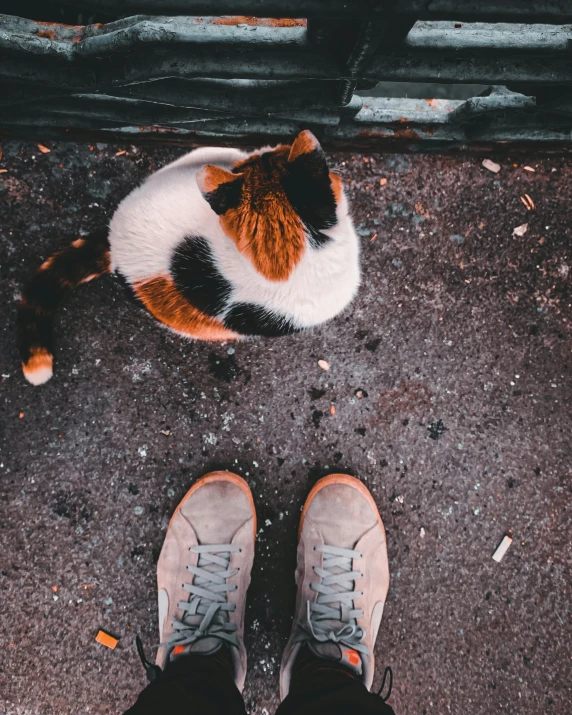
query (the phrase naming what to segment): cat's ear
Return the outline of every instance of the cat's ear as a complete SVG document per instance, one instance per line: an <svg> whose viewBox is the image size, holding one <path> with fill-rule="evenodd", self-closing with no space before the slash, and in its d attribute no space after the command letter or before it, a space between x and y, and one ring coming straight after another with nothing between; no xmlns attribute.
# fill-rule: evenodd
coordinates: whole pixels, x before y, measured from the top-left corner
<svg viewBox="0 0 572 715"><path fill-rule="evenodd" d="M233 173L215 165L205 165L197 174L197 184L204 197L208 202L213 210L220 216L230 209L238 207L240 203L243 183L243 175Z"/></svg>
<svg viewBox="0 0 572 715"><path fill-rule="evenodd" d="M337 203L343 198L343 189L341 179L329 171L325 154L316 137L306 129L298 135L291 146L286 166L287 170L282 180L289 202L305 224L316 231L320 231L333 227L337 222Z"/></svg>
<svg viewBox="0 0 572 715"><path fill-rule="evenodd" d="M312 132L308 130L303 130L295 139L291 147L288 159L288 163L292 170L296 169L296 173L302 173L314 180L325 180L328 176L328 169L325 154L319 142Z"/></svg>
<svg viewBox="0 0 572 715"><path fill-rule="evenodd" d="M288 159L289 162L295 161L299 157L317 152L322 152L321 146L312 132L308 130L301 131L292 144Z"/></svg>

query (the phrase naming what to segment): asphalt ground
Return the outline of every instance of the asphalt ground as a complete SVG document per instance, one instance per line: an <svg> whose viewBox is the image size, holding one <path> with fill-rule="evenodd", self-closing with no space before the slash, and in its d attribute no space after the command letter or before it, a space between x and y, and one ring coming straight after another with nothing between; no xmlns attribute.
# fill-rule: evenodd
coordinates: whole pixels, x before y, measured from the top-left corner
<svg viewBox="0 0 572 715"><path fill-rule="evenodd" d="M15 313L23 282L53 250L106 224L118 202L148 174L184 152L179 148L48 143L46 154L31 142L3 142L0 181L0 297L5 318L0 327L0 589L0 711L6 715L122 713L146 682L133 645L138 632L149 650L158 640L154 569L170 514L195 479L211 469L226 468L243 475L252 486L259 514L257 553L247 612L246 637L250 661L245 697L250 713L271 714L278 703L278 667L293 613L296 528L303 500L319 476L342 471L357 475L371 489L386 525L392 581L377 645L377 686L385 665L392 665L395 683L391 701L397 715L514 713L563 715L572 711L570 629L571 281L570 158L525 155L495 157L502 167L496 175L481 166L482 156L331 155L331 163L344 177L362 242L364 281L358 298L342 316L308 334L225 345L190 343L165 331L128 298L120 284L109 276L79 289L58 313L55 378L41 389L28 385L21 376L14 338ZM99 627L121 637L114 652L94 642ZM507 532L514 541L500 564L491 555ZM527 193L536 208L528 211L520 198ZM331 371L321 371L317 360L327 360Z"/></svg>

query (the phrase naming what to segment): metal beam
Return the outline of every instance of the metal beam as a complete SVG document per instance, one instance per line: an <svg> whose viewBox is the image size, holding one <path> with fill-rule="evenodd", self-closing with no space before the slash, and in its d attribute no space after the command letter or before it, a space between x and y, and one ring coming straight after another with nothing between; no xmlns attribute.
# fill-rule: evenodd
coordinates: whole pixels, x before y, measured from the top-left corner
<svg viewBox="0 0 572 715"><path fill-rule="evenodd" d="M568 0L400 0L396 4L396 12L406 15L414 15L422 19L445 19L498 22L516 20L529 22L572 23L572 6ZM371 0L222 0L216 1L216 14L234 16L328 18L371 17L384 14L387 3ZM158 15L211 15L215 7L212 0L65 0L66 5L84 10L88 9L118 16L140 13Z"/></svg>
<svg viewBox="0 0 572 715"><path fill-rule="evenodd" d="M3 118L2 135L20 135L105 137L109 139L133 142L170 140L188 144L226 141L230 139L237 144L274 143L285 140L304 128L312 128L326 146L367 148L373 151L393 151L397 150L426 151L467 147L494 143L506 149L516 143L534 142L543 146L570 146L572 119L572 102L551 108L536 107L535 99L506 91L493 91L487 96L466 101L363 98L361 105L357 100L347 114L340 114L337 122L325 123L319 112L310 113L298 112L261 118L193 111L186 114L178 108L127 101L123 98L79 96L70 98L41 113L25 106L19 113ZM86 114L84 102L93 107L99 105L99 111ZM156 123L146 124L144 119L153 119Z"/></svg>
<svg viewBox="0 0 572 715"><path fill-rule="evenodd" d="M341 146L344 142L379 150L426 147L448 148L484 142L511 142L572 143L572 28L567 26L419 21L410 29L414 16L402 13L404 5L413 9L414 2L371 4L388 12L365 20L283 19L131 16L105 25L65 26L0 15L0 128L10 135L27 132L69 136L106 136L136 141L168 138L187 143L231 140L240 144L260 140L276 142L303 128L311 128L329 145ZM508 85L518 93L497 89L466 102L448 103L351 97L355 86L373 85L380 80ZM443 7L438 0L428 6Z"/></svg>
<svg viewBox="0 0 572 715"><path fill-rule="evenodd" d="M229 26L187 18L131 18L107 25L73 28L37 23L8 16L0 16L0 79L33 83L72 90L105 91L109 88L173 77L188 79L205 77L229 79L240 78L255 80L357 80L352 68L337 66L328 55L310 45L305 27ZM572 84L572 54L567 49L572 43L572 29L539 27L532 33L524 33L520 24L514 32L509 24L498 27L482 25L468 26L460 31L440 22L418 24L410 33L400 54L375 54L361 76L372 81L456 82L461 83Z"/></svg>

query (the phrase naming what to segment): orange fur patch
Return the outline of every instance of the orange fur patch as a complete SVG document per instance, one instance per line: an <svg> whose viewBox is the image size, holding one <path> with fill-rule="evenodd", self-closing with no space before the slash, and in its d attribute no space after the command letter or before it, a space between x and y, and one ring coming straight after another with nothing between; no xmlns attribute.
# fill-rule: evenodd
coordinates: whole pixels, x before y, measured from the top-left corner
<svg viewBox="0 0 572 715"><path fill-rule="evenodd" d="M86 239L78 238L71 243L72 246L76 247L80 247L84 245Z"/></svg>
<svg viewBox="0 0 572 715"><path fill-rule="evenodd" d="M267 279L273 281L285 281L302 257L305 247L305 230L301 220L288 201L280 180L285 168L289 147L278 147L272 154L270 171L264 164L261 155L254 155L235 166L235 171L240 173L244 180L241 195L241 202L237 209L230 209L220 217L221 224L226 233L234 240L239 250L250 259L257 270Z"/></svg>
<svg viewBox="0 0 572 715"><path fill-rule="evenodd" d="M205 165L197 176L197 181L202 192L207 193L211 192L217 189L221 184L233 182L238 178L237 175L220 167L213 165Z"/></svg>
<svg viewBox="0 0 572 715"><path fill-rule="evenodd" d="M38 270L41 271L47 270L52 265L53 261L53 256L52 256L42 263Z"/></svg>
<svg viewBox="0 0 572 715"><path fill-rule="evenodd" d="M158 276L157 277L134 284L135 293L151 314L162 323L174 330L193 338L209 341L220 341L239 338L238 334L225 328L221 322L203 313L191 305L179 291L170 277Z"/></svg>
<svg viewBox="0 0 572 715"><path fill-rule="evenodd" d="M81 281L82 284L87 283L94 279L98 278L101 274L97 273L94 273L89 275L83 279Z"/></svg>
<svg viewBox="0 0 572 715"><path fill-rule="evenodd" d="M26 364L26 370L32 372L38 369L49 367L51 368L53 363L53 356L44 348L32 348L30 357Z"/></svg>
<svg viewBox="0 0 572 715"><path fill-rule="evenodd" d="M341 200L343 192L343 182L341 177L337 174L331 171L329 174L332 190L333 190L336 203L339 204Z"/></svg>
<svg viewBox="0 0 572 715"><path fill-rule="evenodd" d="M304 130L297 136L292 145L288 159L289 161L293 161L298 157L306 153L309 153L321 147L315 136L308 130Z"/></svg>

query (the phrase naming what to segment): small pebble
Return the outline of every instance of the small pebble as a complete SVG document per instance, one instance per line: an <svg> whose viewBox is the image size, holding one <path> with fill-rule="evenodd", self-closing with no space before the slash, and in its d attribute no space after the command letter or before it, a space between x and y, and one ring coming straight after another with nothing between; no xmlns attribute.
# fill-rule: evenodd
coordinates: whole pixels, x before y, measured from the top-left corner
<svg viewBox="0 0 572 715"><path fill-rule="evenodd" d="M141 506L135 506L133 509L134 514L137 516L143 515L144 511L144 508Z"/></svg>
<svg viewBox="0 0 572 715"><path fill-rule="evenodd" d="M527 232L528 228L528 223L525 223L513 229L513 236L522 237Z"/></svg>
<svg viewBox="0 0 572 715"><path fill-rule="evenodd" d="M325 371L329 371L330 369L330 364L325 360L321 359L319 360L318 361L318 365L321 369Z"/></svg>

